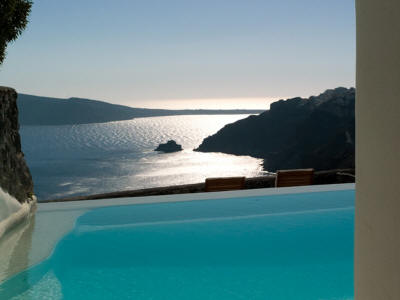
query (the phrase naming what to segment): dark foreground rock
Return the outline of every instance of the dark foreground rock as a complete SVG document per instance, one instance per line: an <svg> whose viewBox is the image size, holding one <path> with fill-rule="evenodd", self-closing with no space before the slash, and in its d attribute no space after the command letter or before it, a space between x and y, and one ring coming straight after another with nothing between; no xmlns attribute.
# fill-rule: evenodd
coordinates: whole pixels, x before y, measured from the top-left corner
<svg viewBox="0 0 400 300"><path fill-rule="evenodd" d="M17 95L16 91L10 88L0 87L0 187L6 192L13 196L21 203L28 201L33 195L33 184L31 175L24 158L24 154L22 152L19 131L17 100Z"/></svg>
<svg viewBox="0 0 400 300"><path fill-rule="evenodd" d="M272 103L269 110L257 116L252 116L227 125L215 134L205 139L196 150L204 152L220 152L238 155L247 155L264 159L264 169L270 171L281 169L312 168L316 170L325 170L343 168L354 168L355 164L355 88L337 88L332 90L328 90L318 96L314 96L307 99L297 98L282 100Z"/></svg>
<svg viewBox="0 0 400 300"><path fill-rule="evenodd" d="M161 144L154 150L166 153L170 153L179 151L183 150L181 145L177 144L174 140L171 140L166 143L162 144Z"/></svg>

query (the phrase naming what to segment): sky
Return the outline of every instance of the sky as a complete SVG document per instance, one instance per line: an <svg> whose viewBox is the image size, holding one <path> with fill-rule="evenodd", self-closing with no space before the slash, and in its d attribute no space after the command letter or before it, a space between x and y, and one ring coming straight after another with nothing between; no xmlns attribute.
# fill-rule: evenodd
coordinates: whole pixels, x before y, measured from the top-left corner
<svg viewBox="0 0 400 300"><path fill-rule="evenodd" d="M7 58L0 68L0 85L13 87L20 93L63 98L76 97L95 99L137 107L180 108L265 108L273 100L298 96L305 97L318 94L329 88L355 86L355 17L354 0L137 0L35 0L27 29L18 40L9 45Z"/></svg>

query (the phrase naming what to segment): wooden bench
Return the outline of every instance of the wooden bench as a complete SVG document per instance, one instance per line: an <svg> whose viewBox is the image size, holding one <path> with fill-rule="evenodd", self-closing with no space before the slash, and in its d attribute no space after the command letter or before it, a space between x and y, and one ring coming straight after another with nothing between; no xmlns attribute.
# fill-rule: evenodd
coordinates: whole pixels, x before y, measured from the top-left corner
<svg viewBox="0 0 400 300"><path fill-rule="evenodd" d="M296 169L292 170L278 170L276 175L275 186L276 187L280 187L301 186L312 185L313 183L314 169Z"/></svg>
<svg viewBox="0 0 400 300"><path fill-rule="evenodd" d="M205 181L205 191L208 192L224 191L245 189L244 188L245 184L245 177L222 177L218 178L207 178Z"/></svg>

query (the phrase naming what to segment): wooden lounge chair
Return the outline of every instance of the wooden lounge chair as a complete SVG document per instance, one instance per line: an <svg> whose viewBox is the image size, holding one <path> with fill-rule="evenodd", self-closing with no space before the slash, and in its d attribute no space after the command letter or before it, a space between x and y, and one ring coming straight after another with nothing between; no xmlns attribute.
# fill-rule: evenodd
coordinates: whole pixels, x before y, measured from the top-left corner
<svg viewBox="0 0 400 300"><path fill-rule="evenodd" d="M208 192L224 191L245 189L244 188L245 184L245 177L223 177L219 178L207 178L205 181L205 191Z"/></svg>
<svg viewBox="0 0 400 300"><path fill-rule="evenodd" d="M301 186L312 185L313 181L314 169L296 169L292 170L278 170L276 175L275 186L276 187L280 187Z"/></svg>

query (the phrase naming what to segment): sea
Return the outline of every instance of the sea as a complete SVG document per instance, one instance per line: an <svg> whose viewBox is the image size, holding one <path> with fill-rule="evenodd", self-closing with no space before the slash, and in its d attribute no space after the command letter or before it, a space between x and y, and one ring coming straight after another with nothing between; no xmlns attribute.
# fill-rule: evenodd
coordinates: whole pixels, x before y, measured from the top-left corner
<svg viewBox="0 0 400 300"><path fill-rule="evenodd" d="M248 115L186 115L180 116L151 117L105 123L53 126L21 126L20 131L23 151L34 181L34 189L39 201L92 194L204 182L205 178L225 176L243 176L252 177L264 174L261 160L247 156L237 156L220 153L203 153L193 151L206 137L215 133L227 124L248 117ZM153 151L158 145L172 139L183 146L183 151L172 153L161 153Z"/></svg>

